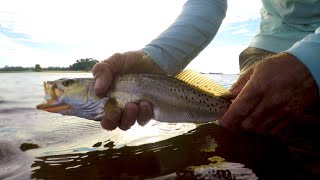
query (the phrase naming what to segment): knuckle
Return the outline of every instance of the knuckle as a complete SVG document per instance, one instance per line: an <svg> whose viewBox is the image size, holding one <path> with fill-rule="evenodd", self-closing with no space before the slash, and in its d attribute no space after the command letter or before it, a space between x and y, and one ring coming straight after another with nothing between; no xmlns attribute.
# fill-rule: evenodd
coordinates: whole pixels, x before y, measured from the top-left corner
<svg viewBox="0 0 320 180"><path fill-rule="evenodd" d="M92 70L93 74L95 74L99 72L100 70L101 72L102 65L103 67L102 63L98 63L94 65Z"/></svg>
<svg viewBox="0 0 320 180"><path fill-rule="evenodd" d="M255 127L255 125L252 118L248 118L241 123L241 127L246 130L253 130Z"/></svg>
<svg viewBox="0 0 320 180"><path fill-rule="evenodd" d="M106 73L106 71L110 70L109 69L109 65L106 63L99 63L95 64L92 70L94 76L95 75L102 75Z"/></svg>
<svg viewBox="0 0 320 180"><path fill-rule="evenodd" d="M248 115L249 114L251 110L251 106L247 103L243 103L240 107L239 105L238 114L240 117L244 117Z"/></svg>

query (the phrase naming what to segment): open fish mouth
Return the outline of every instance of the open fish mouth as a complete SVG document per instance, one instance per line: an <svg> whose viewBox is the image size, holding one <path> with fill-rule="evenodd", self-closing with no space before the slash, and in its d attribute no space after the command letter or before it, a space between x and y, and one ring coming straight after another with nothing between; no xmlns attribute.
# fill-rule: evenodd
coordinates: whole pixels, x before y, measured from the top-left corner
<svg viewBox="0 0 320 180"><path fill-rule="evenodd" d="M63 95L64 91L58 88L56 84L52 82L48 81L44 83L45 97L46 103L41 104L37 105L37 107L35 108L49 112L59 112L67 110L71 108L71 106L61 102L59 102L59 98Z"/></svg>

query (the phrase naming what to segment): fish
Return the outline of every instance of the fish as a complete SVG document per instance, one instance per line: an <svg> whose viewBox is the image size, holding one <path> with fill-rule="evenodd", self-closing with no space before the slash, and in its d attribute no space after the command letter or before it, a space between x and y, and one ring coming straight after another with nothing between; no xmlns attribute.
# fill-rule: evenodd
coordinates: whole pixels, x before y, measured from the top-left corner
<svg viewBox="0 0 320 180"><path fill-rule="evenodd" d="M151 104L153 111L153 119L160 122L179 123L204 123L216 120L222 117L229 107L232 101L232 96L229 90L221 85L213 81L207 77L193 70L185 70L176 76L172 76L152 74L127 74L121 75L115 78L111 87L110 87L103 98L96 95L94 90L95 82L94 78L71 78L73 79L64 78L53 81L44 81L45 97L46 102L38 105L37 109L55 113L59 113L63 115L69 115L96 121L101 121L106 114L115 110L121 110L129 102L138 103L142 101L147 101Z"/></svg>

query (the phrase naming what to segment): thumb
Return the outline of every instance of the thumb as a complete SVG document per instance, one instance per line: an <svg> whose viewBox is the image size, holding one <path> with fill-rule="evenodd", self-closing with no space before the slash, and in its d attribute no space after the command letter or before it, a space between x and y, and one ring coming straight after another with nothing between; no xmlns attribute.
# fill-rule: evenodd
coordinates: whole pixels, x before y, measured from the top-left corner
<svg viewBox="0 0 320 180"><path fill-rule="evenodd" d="M246 84L250 79L252 74L253 74L255 67L254 65L252 66L239 76L238 80L234 83L230 89L231 93L236 97L242 90Z"/></svg>

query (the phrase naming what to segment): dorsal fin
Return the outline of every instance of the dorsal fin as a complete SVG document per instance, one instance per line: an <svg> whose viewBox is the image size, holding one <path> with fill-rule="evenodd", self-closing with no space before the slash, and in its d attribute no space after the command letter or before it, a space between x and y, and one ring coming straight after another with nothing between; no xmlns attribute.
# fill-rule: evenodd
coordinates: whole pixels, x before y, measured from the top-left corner
<svg viewBox="0 0 320 180"><path fill-rule="evenodd" d="M185 70L183 71L174 77L192 86L209 94L216 96L222 97L226 99L232 99L232 95L230 91L226 88L221 85L205 76L195 71L191 70Z"/></svg>

